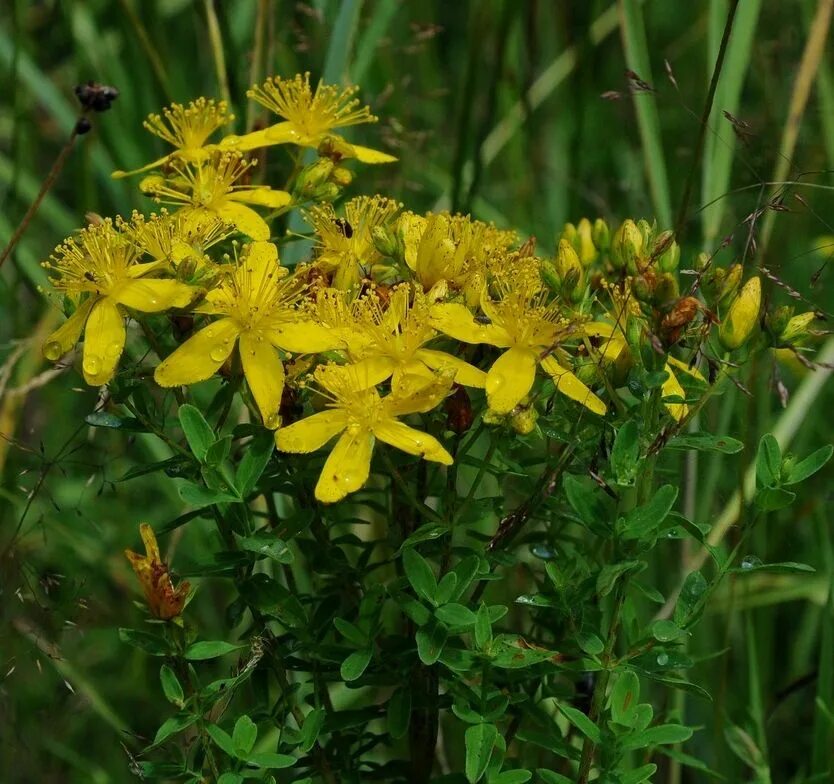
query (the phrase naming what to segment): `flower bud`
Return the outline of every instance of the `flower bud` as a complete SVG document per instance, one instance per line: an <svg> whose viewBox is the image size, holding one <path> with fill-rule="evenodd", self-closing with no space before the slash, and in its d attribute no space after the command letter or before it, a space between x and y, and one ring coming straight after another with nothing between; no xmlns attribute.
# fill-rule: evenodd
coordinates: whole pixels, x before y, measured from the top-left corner
<svg viewBox="0 0 834 784"><path fill-rule="evenodd" d="M781 341L788 343L796 342L807 336L809 327L816 317L816 312L810 311L793 316L788 322L780 336Z"/></svg>
<svg viewBox="0 0 834 784"><path fill-rule="evenodd" d="M543 259L540 264L540 274L543 281L555 294L561 292L561 279L554 263L547 259ZM564 242L564 239L559 242Z"/></svg>
<svg viewBox="0 0 834 784"><path fill-rule="evenodd" d="M326 182L315 189L311 195L311 199L316 202L330 202L338 198L341 193L341 188L333 182Z"/></svg>
<svg viewBox="0 0 834 784"><path fill-rule="evenodd" d="M718 304L722 306L727 306L735 295L740 285L743 274L743 270L742 265L737 263L732 265L727 269L725 278L723 282L723 288L719 296L719 300Z"/></svg>
<svg viewBox="0 0 834 784"><path fill-rule="evenodd" d="M670 273L663 273L658 275L654 290L654 301L658 304L665 304L679 297L679 290L677 278Z"/></svg>
<svg viewBox="0 0 834 784"><path fill-rule="evenodd" d="M590 221L586 218L582 218L577 226L577 236L573 245L583 266L589 266L597 257L598 253L593 241L592 235L593 229Z"/></svg>
<svg viewBox="0 0 834 784"><path fill-rule="evenodd" d="M560 235L557 239L557 245L559 240L564 239L566 240L575 247L577 235L577 229L575 225L569 222L564 225L564 226Z"/></svg>
<svg viewBox="0 0 834 784"><path fill-rule="evenodd" d="M719 339L726 349L734 350L742 346L751 336L757 324L761 303L761 282L759 277L753 277L747 281L730 306L728 311L719 328Z"/></svg>
<svg viewBox="0 0 834 784"><path fill-rule="evenodd" d="M309 198L319 187L327 182L331 175L334 169L334 164L331 160L324 158L320 158L302 169L297 176L294 185L294 192L302 196Z"/></svg>
<svg viewBox="0 0 834 784"><path fill-rule="evenodd" d="M654 279L648 276L640 275L632 279L632 291L637 300L644 303L649 303L653 299L654 291Z"/></svg>
<svg viewBox="0 0 834 784"><path fill-rule="evenodd" d="M794 308L789 305L783 305L765 314L765 326L767 330L776 341L781 340L783 333L794 314Z"/></svg>
<svg viewBox="0 0 834 784"><path fill-rule="evenodd" d="M675 271L678 267L680 259L680 248L674 237L673 231L663 231L656 239L654 245L654 252L658 268L663 272L669 273Z"/></svg>
<svg viewBox="0 0 834 784"><path fill-rule="evenodd" d="M510 420L511 427L518 433L522 435L526 435L530 433L535 429L538 417L538 414L534 407L524 407L520 408L511 415Z"/></svg>
<svg viewBox="0 0 834 784"><path fill-rule="evenodd" d="M644 219L640 219L637 223L637 227L641 234L643 241L643 248L646 249L652 247L653 243L655 227L649 223Z"/></svg>
<svg viewBox="0 0 834 784"><path fill-rule="evenodd" d="M574 293L581 295L584 285L584 272L580 258L573 246L564 239L559 242L555 264L556 270L561 280L561 288L564 295L569 298L573 297Z"/></svg>
<svg viewBox="0 0 834 784"><path fill-rule="evenodd" d="M703 272L700 282L700 288L706 302L712 305L717 304L723 292L727 272L724 268L718 267L707 267Z"/></svg>
<svg viewBox="0 0 834 784"><path fill-rule="evenodd" d="M377 251L384 256L396 258L400 256L400 246L396 232L381 225L377 225L372 228L371 233L373 244Z"/></svg>
<svg viewBox="0 0 834 784"><path fill-rule="evenodd" d="M637 260L643 253L643 236L633 220L627 219L618 228L611 240L611 258L614 266L621 269L625 267L629 270L630 274L636 274L637 268Z"/></svg>
<svg viewBox="0 0 834 784"><path fill-rule="evenodd" d="M340 166L333 169L330 177L331 181L340 187L346 187L351 184L354 178L353 172L345 167Z"/></svg>
<svg viewBox="0 0 834 784"><path fill-rule="evenodd" d="M592 237L594 244L599 251L604 252L608 250L610 239L610 234L608 224L601 218L597 218L594 223Z"/></svg>
<svg viewBox="0 0 834 784"><path fill-rule="evenodd" d="M711 257L708 253L701 251L703 252L698 253L693 263L694 270L700 273L708 269L710 265Z"/></svg>

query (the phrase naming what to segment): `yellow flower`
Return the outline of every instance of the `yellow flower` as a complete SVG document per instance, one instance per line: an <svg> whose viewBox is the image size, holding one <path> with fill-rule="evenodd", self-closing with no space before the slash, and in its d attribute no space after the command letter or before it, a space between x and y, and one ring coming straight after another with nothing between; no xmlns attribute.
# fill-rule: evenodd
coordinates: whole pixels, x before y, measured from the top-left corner
<svg viewBox="0 0 834 784"><path fill-rule="evenodd" d="M108 220L101 224L88 227L56 248L54 255L43 265L54 274L50 279L55 289L65 294L76 306L74 312L65 323L46 340L43 351L47 359L55 361L68 352L78 340L83 329L85 334L82 368L85 379L90 385L104 385L112 378L124 348L126 336L124 308L150 313L185 307L195 298L198 290L174 280L148 277L159 268L158 262L139 263L137 248L114 229L112 222Z"/></svg>
<svg viewBox="0 0 834 784"><path fill-rule="evenodd" d="M235 184L254 165L255 161L245 161L238 152L216 153L206 160L194 164L177 161L172 163L173 175L167 178L157 175L146 177L140 185L141 190L161 202L175 204L184 208L191 215L200 218L218 218L234 226L253 240L266 241L270 236L269 225L248 204L278 209L285 207L291 202L291 195L287 192L266 187Z"/></svg>
<svg viewBox="0 0 834 784"><path fill-rule="evenodd" d="M387 226L402 205L379 195L371 197L362 196L352 199L344 205L345 218L338 217L331 204L316 205L304 214L306 219L314 228L319 240L316 264L333 274L332 285L336 288L346 290L356 285L382 257L374 245L373 228Z"/></svg>
<svg viewBox="0 0 834 784"><path fill-rule="evenodd" d="M279 263L276 245L264 242L250 244L245 255L226 280L207 294L204 302L194 311L221 317L192 336L158 366L155 373L156 382L164 387L192 384L208 379L221 367L238 344L244 375L262 416L265 426L274 429L280 425L279 409L284 385L284 368L277 349L298 353L310 353L338 348L338 337L306 316L297 307L303 293L303 284Z"/></svg>
<svg viewBox="0 0 834 784"><path fill-rule="evenodd" d="M291 143L302 146L316 148L329 138L333 138L342 157L354 157L365 163L372 164L394 162L396 158L383 152L345 142L332 131L341 128L378 121L367 106L360 106L360 101L354 97L358 87L343 88L319 83L313 92L310 83L310 73L290 79L273 77L260 86L255 84L246 95L281 117L284 121L247 135L226 137L220 144L242 151L278 144Z"/></svg>
<svg viewBox="0 0 834 784"><path fill-rule="evenodd" d="M369 477L372 453L376 438L407 453L447 465L452 464L452 457L434 437L403 424L397 417L430 411L446 396L450 387L450 378L439 378L431 384L421 384L407 395L392 394L382 398L363 372L354 366L331 366L318 367L313 375L328 400L327 409L276 431L275 440L279 450L292 453L308 453L320 448L336 436L340 436L325 463L315 489L315 498L325 503L333 503L360 489Z"/></svg>
<svg viewBox="0 0 834 784"><path fill-rule="evenodd" d="M128 222L122 221L119 225L119 229L138 249L156 261L164 262L175 267L187 259L195 259L199 265L205 263L207 259L205 252L214 245L228 238L234 230L233 226L213 214L187 210L170 214L164 207L159 214L154 213L148 218L135 211Z"/></svg>
<svg viewBox="0 0 834 784"><path fill-rule="evenodd" d="M169 620L180 615L186 602L190 586L188 582L183 582L175 589L167 566L162 560L155 535L150 525L143 523L140 527L140 534L145 547L146 555L142 556L128 549L125 550L125 554L140 582L152 615L163 620Z"/></svg>
<svg viewBox="0 0 834 784"><path fill-rule="evenodd" d="M147 130L175 147L174 151L138 169L129 172L120 170L113 172L112 177L117 179L163 166L176 158L190 162L200 162L210 155L215 145L205 146L208 139L216 130L236 119L228 111L227 104L223 101L216 101L212 99L199 98L186 106L176 103L162 110L164 117L157 114L151 114L143 124Z"/></svg>
<svg viewBox="0 0 834 784"><path fill-rule="evenodd" d="M412 384L415 378L424 378L428 384L436 377L435 371L448 372L459 385L484 388L487 374L468 363L447 353L425 347L439 334L431 325L430 302L424 293L412 290L409 285L401 285L392 292L386 307L374 292L358 300L351 324L346 324L343 333L349 358L363 369L371 386L392 377L392 389L395 394L404 390L407 382Z"/></svg>
<svg viewBox="0 0 834 784"><path fill-rule="evenodd" d="M403 244L406 263L427 292L443 280L464 293L468 305L476 305L492 258L502 255L517 239L513 232L499 230L495 226L460 215L451 215L447 213L430 214L425 217L405 212L399 219L398 228Z"/></svg>
<svg viewBox="0 0 834 784"><path fill-rule="evenodd" d="M606 412L606 405L554 356L560 341L577 334L577 328L562 317L558 303L549 300L538 278L529 275L520 277L512 283L500 281L496 286L501 296L498 300L489 299L485 291L481 298L481 306L487 323L477 320L462 303L439 303L432 307L432 321L437 328L449 336L467 343L486 343L506 350L495 362L487 373L486 389L489 408L500 415L513 410L531 390L535 380L536 370L539 365L552 377L558 391L600 415Z"/></svg>

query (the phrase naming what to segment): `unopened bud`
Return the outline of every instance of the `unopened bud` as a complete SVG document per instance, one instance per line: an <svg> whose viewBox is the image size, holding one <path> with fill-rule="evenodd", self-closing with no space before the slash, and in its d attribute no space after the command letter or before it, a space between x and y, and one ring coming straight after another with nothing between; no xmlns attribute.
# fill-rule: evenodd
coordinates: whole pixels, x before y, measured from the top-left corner
<svg viewBox="0 0 834 784"><path fill-rule="evenodd" d="M726 349L734 350L742 346L751 336L757 324L761 305L761 282L759 277L753 277L747 281L732 303L719 328L719 339Z"/></svg>
<svg viewBox="0 0 834 784"><path fill-rule="evenodd" d="M330 177L331 181L340 187L346 187L351 184L354 178L353 172L345 167L340 166L334 168Z"/></svg>
<svg viewBox="0 0 834 784"><path fill-rule="evenodd" d="M794 308L789 305L783 305L767 313L765 317L765 325L767 330L775 340L781 340L783 334L794 314Z"/></svg>
<svg viewBox="0 0 834 784"><path fill-rule="evenodd" d="M727 306L734 297L739 288L743 274L743 270L742 265L737 263L732 265L727 269L725 278L723 282L723 288L719 296L718 304L721 306Z"/></svg>
<svg viewBox="0 0 834 784"><path fill-rule="evenodd" d="M535 429L538 417L538 413L533 406L521 408L513 413L510 418L510 423L513 429L518 433L522 435L526 435L530 433Z"/></svg>
<svg viewBox="0 0 834 784"><path fill-rule="evenodd" d="M308 198L323 184L327 182L331 175L334 169L334 164L331 160L324 158L320 158L313 163L303 168L296 177L294 190L298 194Z"/></svg>
<svg viewBox="0 0 834 784"><path fill-rule="evenodd" d="M637 268L637 260L641 257L643 250L643 237L633 220L627 219L620 226L614 234L611 241L611 259L616 268L627 268L630 274L636 274Z"/></svg>
<svg viewBox="0 0 834 784"><path fill-rule="evenodd" d="M646 249L652 247L653 243L655 227L644 219L640 219L637 223L637 227L641 233L643 241L643 248Z"/></svg>
<svg viewBox="0 0 834 784"><path fill-rule="evenodd" d="M569 222L564 225L564 226L560 235L557 239L557 246L559 240L563 239L568 241L571 245L575 246L577 235L577 229L575 225Z"/></svg>
<svg viewBox="0 0 834 784"><path fill-rule="evenodd" d="M540 275L545 284L555 293L561 292L561 279L553 262L543 258L540 264Z"/></svg>
<svg viewBox="0 0 834 784"><path fill-rule="evenodd" d="M334 182L326 182L316 188L311 195L311 199L316 202L331 202L338 198L341 193L341 189Z"/></svg>
<svg viewBox="0 0 834 784"><path fill-rule="evenodd" d="M654 291L653 286L654 281L643 275L640 275L632 279L632 291L637 300L644 303L649 303L653 298Z"/></svg>
<svg viewBox="0 0 834 784"><path fill-rule="evenodd" d="M709 268L711 260L711 256L707 253L702 251L696 255L693 265L695 271L700 273Z"/></svg>
<svg viewBox="0 0 834 784"><path fill-rule="evenodd" d="M559 244L555 262L556 270L562 282L562 291L567 297L571 297L576 291L580 294L584 288L584 271L579 256L569 241L562 239Z"/></svg>
<svg viewBox="0 0 834 784"><path fill-rule="evenodd" d="M597 257L598 253L592 237L593 229L590 221L586 218L582 218L577 226L577 237L573 244L578 254L579 259L584 266L590 265Z"/></svg>
<svg viewBox="0 0 834 784"><path fill-rule="evenodd" d="M654 245L654 253L656 260L656 264L660 271L669 273L677 269L680 261L680 248L674 237L673 231L665 231L657 236Z"/></svg>
<svg viewBox="0 0 834 784"><path fill-rule="evenodd" d="M604 252L608 250L610 239L610 234L608 224L601 218L597 218L594 223L592 236L593 242L596 247L600 252Z"/></svg>
<svg viewBox="0 0 834 784"><path fill-rule="evenodd" d="M657 276L654 292L654 298L656 303L661 304L665 304L679 297L679 290L677 278L670 273L663 273Z"/></svg>
<svg viewBox="0 0 834 784"><path fill-rule="evenodd" d="M374 246L379 253L386 257L398 257L400 248L396 232L380 225L378 225L372 228L371 233L372 239Z"/></svg>
<svg viewBox="0 0 834 784"><path fill-rule="evenodd" d="M719 267L710 267L705 269L701 277L700 285L701 291L706 301L711 304L717 304L723 292L727 273L726 269Z"/></svg>
<svg viewBox="0 0 834 784"><path fill-rule="evenodd" d="M816 317L815 312L811 311L796 315L791 318L782 332L780 337L783 342L792 343L800 340L807 336L809 327Z"/></svg>

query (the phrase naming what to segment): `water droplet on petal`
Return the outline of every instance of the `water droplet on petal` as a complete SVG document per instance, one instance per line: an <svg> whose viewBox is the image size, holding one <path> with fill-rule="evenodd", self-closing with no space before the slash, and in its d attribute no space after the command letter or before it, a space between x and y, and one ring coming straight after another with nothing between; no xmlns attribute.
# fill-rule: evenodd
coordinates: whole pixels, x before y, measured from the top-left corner
<svg viewBox="0 0 834 784"><path fill-rule="evenodd" d="M50 341L45 344L43 350L44 355L48 360L53 361L60 359L64 352L60 343L56 341Z"/></svg>
<svg viewBox="0 0 834 784"><path fill-rule="evenodd" d="M227 352L224 347L220 346L216 346L210 350L210 357L213 361L218 362L224 361L227 355Z"/></svg>
<svg viewBox="0 0 834 784"><path fill-rule="evenodd" d="M83 370L90 375L95 375L99 373L102 365L102 361L100 357L96 355L86 355L83 359Z"/></svg>
<svg viewBox="0 0 834 784"><path fill-rule="evenodd" d="M113 342L106 347L105 356L109 358L113 358L118 357L121 353L123 348L122 344L117 342Z"/></svg>
<svg viewBox="0 0 834 784"><path fill-rule="evenodd" d="M280 426L281 422L281 418L277 411L264 417L264 424L267 428L272 430L276 429Z"/></svg>

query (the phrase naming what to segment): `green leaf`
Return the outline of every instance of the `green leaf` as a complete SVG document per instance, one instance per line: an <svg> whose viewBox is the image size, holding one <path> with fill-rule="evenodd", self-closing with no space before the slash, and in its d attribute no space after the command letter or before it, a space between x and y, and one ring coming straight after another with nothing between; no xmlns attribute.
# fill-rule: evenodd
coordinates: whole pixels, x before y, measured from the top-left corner
<svg viewBox="0 0 834 784"><path fill-rule="evenodd" d="M236 773L230 772L224 772L217 780L217 784L241 784L244 782L244 778L240 775Z"/></svg>
<svg viewBox="0 0 834 784"><path fill-rule="evenodd" d="M235 486L241 497L245 498L253 491L265 469L275 448L274 437L272 431L255 436L244 448L244 454L237 468L235 476Z"/></svg>
<svg viewBox="0 0 834 784"><path fill-rule="evenodd" d="M613 721L625 727L633 727L637 716L637 707L640 693L639 680L636 674L629 669L619 674L611 693L610 706Z"/></svg>
<svg viewBox="0 0 834 784"><path fill-rule="evenodd" d="M492 724L482 723L467 728L465 735L465 773L468 783L474 784L480 780L487 769L498 734L496 726Z"/></svg>
<svg viewBox="0 0 834 784"><path fill-rule="evenodd" d="M667 724L651 727L644 731L631 736L623 740L621 747L624 751L635 750L657 745L682 743L691 737L693 733L692 728L683 725L673 724Z"/></svg>
<svg viewBox="0 0 834 784"><path fill-rule="evenodd" d="M633 485L636 477L640 451L639 430L636 420L629 420L618 431L611 451L610 464L616 483L621 486L629 486Z"/></svg>
<svg viewBox="0 0 834 784"><path fill-rule="evenodd" d="M795 500L796 496L794 492L786 490L780 487L760 487L756 492L754 496L754 503L763 511L776 511L787 507Z"/></svg>
<svg viewBox="0 0 834 784"><path fill-rule="evenodd" d="M186 504L196 507L201 507L223 503L236 503L241 500L233 495L224 492L212 490L204 486L191 483L184 483L178 489L179 495Z"/></svg>
<svg viewBox="0 0 834 784"><path fill-rule="evenodd" d="M204 461L207 465L214 466L218 466L224 462L228 457L230 453L232 439L230 435L226 435L213 442L206 452Z"/></svg>
<svg viewBox="0 0 834 784"><path fill-rule="evenodd" d="M806 564L794 562L763 563L754 557L742 559L740 566L732 568L727 572L739 574L746 574L756 572L761 572L781 574L814 573L816 570L811 566Z"/></svg>
<svg viewBox="0 0 834 784"><path fill-rule="evenodd" d="M670 485L664 485L657 490L649 502L630 511L626 516L622 525L622 535L624 539L640 539L652 535L664 521L674 505L678 492L677 488Z"/></svg>
<svg viewBox="0 0 834 784"><path fill-rule="evenodd" d="M437 661L441 654L446 641L448 634L446 627L440 623L434 623L427 626L420 628L415 635L416 639L419 657L424 664L431 665Z"/></svg>
<svg viewBox="0 0 834 784"><path fill-rule="evenodd" d="M171 652L169 643L163 637L148 632L123 628L118 628L118 635L120 640L151 655L158 656L168 655Z"/></svg>
<svg viewBox="0 0 834 784"><path fill-rule="evenodd" d="M299 748L305 753L310 751L316 743L324 723L327 714L323 708L315 708L308 713L303 722L300 733L300 744Z"/></svg>
<svg viewBox="0 0 834 784"><path fill-rule="evenodd" d="M690 616L708 589L708 584L706 580L700 572L696 571L689 574L685 580L679 595L674 612L673 619L677 625L682 626L686 623L691 622Z"/></svg>
<svg viewBox="0 0 834 784"><path fill-rule="evenodd" d="M389 733L393 739L400 739L406 735L410 721L412 701L411 692L408 688L400 687L393 694L388 703L387 712L387 725Z"/></svg>
<svg viewBox="0 0 834 784"><path fill-rule="evenodd" d="M97 427L113 429L121 429L124 424L124 420L116 415L106 412L101 411L91 413L85 417L85 422L93 427Z"/></svg>
<svg viewBox="0 0 834 784"><path fill-rule="evenodd" d="M433 541L449 533L450 531L449 527L432 523L428 523L421 526L408 537L403 542L397 552L397 554L401 554L405 550L427 541Z"/></svg>
<svg viewBox="0 0 834 784"><path fill-rule="evenodd" d="M198 720L199 716L188 712L181 712L166 720L159 728L151 745L156 746L162 743L171 736L180 732L192 725Z"/></svg>
<svg viewBox="0 0 834 784"><path fill-rule="evenodd" d="M370 662L372 657L372 649L368 649L357 651L350 654L343 662L340 669L342 679L349 682L358 679L363 674Z"/></svg>
<svg viewBox="0 0 834 784"><path fill-rule="evenodd" d="M436 604L437 582L434 574L428 562L415 550L410 548L404 551L402 558L404 570L407 578L412 587L417 594L432 604Z"/></svg>
<svg viewBox="0 0 834 784"><path fill-rule="evenodd" d="M546 784L575 784L575 780L556 772L544 769L537 769L536 772L537 776Z"/></svg>
<svg viewBox="0 0 834 784"><path fill-rule="evenodd" d="M657 770L657 765L652 762L634 770L622 773L620 780L622 784L640 784L650 778Z"/></svg>
<svg viewBox="0 0 834 784"><path fill-rule="evenodd" d="M490 776L489 780L489 784L524 784L532 778L532 772L525 770L510 770L503 772L496 776Z"/></svg>
<svg viewBox="0 0 834 784"><path fill-rule="evenodd" d="M438 608L435 614L438 619L449 626L460 626L467 627L476 623L476 614L463 605L455 603L450 603Z"/></svg>
<svg viewBox="0 0 834 784"><path fill-rule="evenodd" d="M238 757L235 745L231 736L221 728L214 724L210 724L205 727L207 732L217 746L229 756L234 759Z"/></svg>
<svg viewBox="0 0 834 784"><path fill-rule="evenodd" d="M298 760L294 757L289 755L271 752L259 752L250 754L247 760L250 763L262 768L271 769L285 769L294 766Z"/></svg>
<svg viewBox="0 0 834 784"><path fill-rule="evenodd" d="M680 628L673 621L664 619L659 619L652 624L651 631L652 636L657 640L661 642L670 642L687 635L687 632Z"/></svg>
<svg viewBox="0 0 834 784"><path fill-rule="evenodd" d="M581 521L593 532L606 536L610 534L610 522L613 518L613 510L611 501L594 481L584 477L580 478L567 474L563 480L563 484L567 499Z"/></svg>
<svg viewBox="0 0 834 784"><path fill-rule="evenodd" d="M723 453L724 454L734 454L743 450L744 444L739 440L725 436L717 436L704 432L695 432L676 436L667 442L667 448L685 450L692 450Z"/></svg>
<svg viewBox="0 0 834 784"><path fill-rule="evenodd" d="M834 446L828 445L817 450L800 462L788 464L787 460L783 469L786 476L783 482L784 485L793 485L802 482L820 470L831 458L834 453Z"/></svg>
<svg viewBox="0 0 834 784"><path fill-rule="evenodd" d="M356 646L364 648L368 643L368 638L366 634L356 626L348 621L340 618L334 618L333 622L340 634Z"/></svg>
<svg viewBox="0 0 834 784"><path fill-rule="evenodd" d="M186 439L193 454L201 462L205 462L207 452L216 439L212 429L199 410L191 404L183 404L178 411L178 417Z"/></svg>
<svg viewBox="0 0 834 784"><path fill-rule="evenodd" d="M457 583L457 576L455 572L451 571L444 575L439 582L435 597L436 603L439 605L445 604L450 601L455 594Z"/></svg>
<svg viewBox="0 0 834 784"><path fill-rule="evenodd" d="M256 725L249 716L244 714L238 718L233 729L232 739L238 758L245 759L253 749L258 734L258 730Z"/></svg>
<svg viewBox="0 0 834 784"><path fill-rule="evenodd" d="M767 764L767 760L757 744L748 732L736 725L731 725L724 730L725 738L731 749L738 758L753 770L761 770L766 768Z"/></svg>
<svg viewBox="0 0 834 784"><path fill-rule="evenodd" d="M244 537L236 537L239 545L243 550L267 557L281 564L291 564L294 560L294 555L285 542L270 531L260 531L250 536Z"/></svg>
<svg viewBox="0 0 834 784"><path fill-rule="evenodd" d="M479 649L484 650L488 649L493 639L492 628L492 623L487 605L482 602L476 615L475 631L475 641Z"/></svg>
<svg viewBox="0 0 834 784"><path fill-rule="evenodd" d="M171 667L164 663L160 669L160 679L163 692L167 700L182 709L184 702L184 691L176 675Z"/></svg>
<svg viewBox="0 0 834 784"><path fill-rule="evenodd" d="M597 656L603 652L604 648L604 643L595 633L581 630L576 635L576 641L580 648L586 653L591 656Z"/></svg>
<svg viewBox="0 0 834 784"><path fill-rule="evenodd" d="M779 480L781 472L781 450L775 437L768 433L761 438L756 456L756 482L761 487L768 487L773 485Z"/></svg>
<svg viewBox="0 0 834 784"><path fill-rule="evenodd" d="M599 729L595 723L589 719L586 714L570 705L560 702L557 705L558 709L563 713L570 723L595 744L601 743L601 734Z"/></svg>
<svg viewBox="0 0 834 784"><path fill-rule="evenodd" d="M645 562L633 560L604 566L600 571L597 577L596 584L596 589L599 596L603 597L609 594L613 589L616 584L625 574L641 572L645 567Z"/></svg>
<svg viewBox="0 0 834 784"><path fill-rule="evenodd" d="M244 645L238 645L229 643L225 641L201 641L192 644L185 651L185 658L192 661L207 660L222 656L245 647Z"/></svg>

